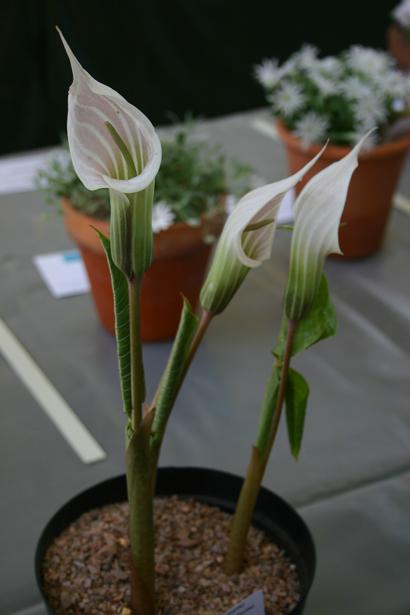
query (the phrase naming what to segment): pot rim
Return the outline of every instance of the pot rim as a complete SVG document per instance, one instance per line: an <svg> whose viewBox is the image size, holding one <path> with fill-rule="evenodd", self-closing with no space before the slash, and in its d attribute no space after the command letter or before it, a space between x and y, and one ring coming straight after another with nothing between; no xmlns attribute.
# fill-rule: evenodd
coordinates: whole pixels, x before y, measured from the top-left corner
<svg viewBox="0 0 410 615"><path fill-rule="evenodd" d="M360 160L375 160L397 155L410 148L410 132L399 139L383 143L368 151L360 152L359 157ZM290 149L302 150L308 157L314 157L322 148L324 144L312 144L306 148L302 148L300 139L287 128L281 120L276 119L276 126L280 137ZM321 159L338 159L343 157L351 151L352 147L346 146L328 144L322 156Z"/></svg>

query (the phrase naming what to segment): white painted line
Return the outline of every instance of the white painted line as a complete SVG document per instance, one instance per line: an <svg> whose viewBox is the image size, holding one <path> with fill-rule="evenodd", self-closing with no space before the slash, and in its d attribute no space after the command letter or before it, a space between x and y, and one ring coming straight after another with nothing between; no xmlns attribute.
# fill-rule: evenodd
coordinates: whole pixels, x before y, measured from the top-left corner
<svg viewBox="0 0 410 615"><path fill-rule="evenodd" d="M19 341L6 325L0 318L0 350L6 359L58 430L84 463L92 463L106 459L106 453L68 405Z"/></svg>
<svg viewBox="0 0 410 615"><path fill-rule="evenodd" d="M258 118L251 120L250 124L253 129L257 131L275 141L279 141L279 136L274 123L274 119L273 116L271 121Z"/></svg>
<svg viewBox="0 0 410 615"><path fill-rule="evenodd" d="M408 215L410 215L410 199L401 194L397 193L396 193L393 199L393 204L394 208Z"/></svg>

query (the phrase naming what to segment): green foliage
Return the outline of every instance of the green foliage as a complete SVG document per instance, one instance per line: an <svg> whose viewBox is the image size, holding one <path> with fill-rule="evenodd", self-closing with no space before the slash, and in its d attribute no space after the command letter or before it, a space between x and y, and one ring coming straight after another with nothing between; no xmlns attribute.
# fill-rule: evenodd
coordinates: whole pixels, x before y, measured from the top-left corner
<svg viewBox="0 0 410 615"><path fill-rule="evenodd" d="M265 390L265 394L262 406L258 431L258 435L256 443L256 447L263 456L265 454L268 443L269 436L271 428L278 395L279 385L280 371L277 365L275 364L271 375Z"/></svg>
<svg viewBox="0 0 410 615"><path fill-rule="evenodd" d="M154 441L158 447L161 443L166 425L175 400L187 368L187 363L193 339L195 335L198 325L198 318L193 312L191 306L187 300L183 297L183 308L178 329L169 359L159 387L159 393L155 402L155 416L153 425Z"/></svg>
<svg viewBox="0 0 410 615"><path fill-rule="evenodd" d="M292 355L295 355L322 340L335 335L337 327L337 320L335 310L330 297L326 277L323 273L318 291L309 311L298 322L292 348ZM278 342L273 351L274 355L279 358L283 357L286 342L288 326L288 320L285 315L282 320Z"/></svg>
<svg viewBox="0 0 410 615"><path fill-rule="evenodd" d="M287 427L290 446L293 456L297 459L299 455L303 435L304 423L309 392L309 388L308 384L302 375L290 367L288 375L285 398Z"/></svg>
<svg viewBox="0 0 410 615"><path fill-rule="evenodd" d="M162 140L162 163L156 179L155 192L155 202L163 201L169 206L174 216L175 222L185 221L193 225L199 224L201 217L218 211L221 207L220 195L230 193L240 197L247 190L251 168L233 159L228 159L221 149L202 140L194 140L192 136L192 125L187 123L177 130L173 138ZM108 190L104 189L93 191L87 190L79 180L73 168L66 140L63 144L63 151L53 156L47 168L38 173L36 184L44 193L48 203L58 203L61 197L69 198L74 208L88 215L107 220L110 215L110 203Z"/></svg>
<svg viewBox="0 0 410 615"><path fill-rule="evenodd" d="M115 320L117 347L119 366L121 389L124 407L124 410L130 418L132 409L131 380L130 341L129 316L128 287L127 277L116 266L112 260L110 242L101 232L97 231L106 254L111 276L114 299Z"/></svg>

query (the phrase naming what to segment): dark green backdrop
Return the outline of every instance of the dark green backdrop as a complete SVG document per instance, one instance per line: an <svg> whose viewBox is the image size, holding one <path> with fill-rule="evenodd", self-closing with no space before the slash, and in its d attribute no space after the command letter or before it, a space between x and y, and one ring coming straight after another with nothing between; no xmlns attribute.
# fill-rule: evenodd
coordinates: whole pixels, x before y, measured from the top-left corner
<svg viewBox="0 0 410 615"><path fill-rule="evenodd" d="M219 115L264 105L262 92L251 76L252 66L264 57L275 55L283 60L304 42L311 42L327 53L335 53L354 42L383 48L390 12L396 1L354 0L328 1L204 0L119 0L109 2L100 0L0 0L1 11L0 36L2 74L1 85L1 117L2 123L0 153L19 151L56 143L65 126L67 89L71 81L69 66L54 27L58 23L84 67L96 78L117 90L147 114L155 124L167 122L170 112L182 117L187 110L203 116Z"/></svg>

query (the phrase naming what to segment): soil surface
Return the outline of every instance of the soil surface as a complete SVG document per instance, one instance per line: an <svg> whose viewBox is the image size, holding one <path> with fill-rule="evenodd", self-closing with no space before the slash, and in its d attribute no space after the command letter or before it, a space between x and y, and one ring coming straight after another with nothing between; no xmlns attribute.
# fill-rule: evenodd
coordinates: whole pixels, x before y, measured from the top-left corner
<svg viewBox="0 0 410 615"><path fill-rule="evenodd" d="M264 590L266 615L283 615L289 612L298 600L298 581L295 567L278 547L271 543L261 530L251 528L249 539L246 568L242 574L227 577L223 572L222 566L231 516L213 507L193 501L173 497L155 500L156 547L156 587L158 599L158 615L221 615L256 590ZM128 563L129 559L129 543L127 527L128 504L120 503L87 512L61 534L46 552L43 568L44 588L55 611L60 615L131 615Z"/></svg>

